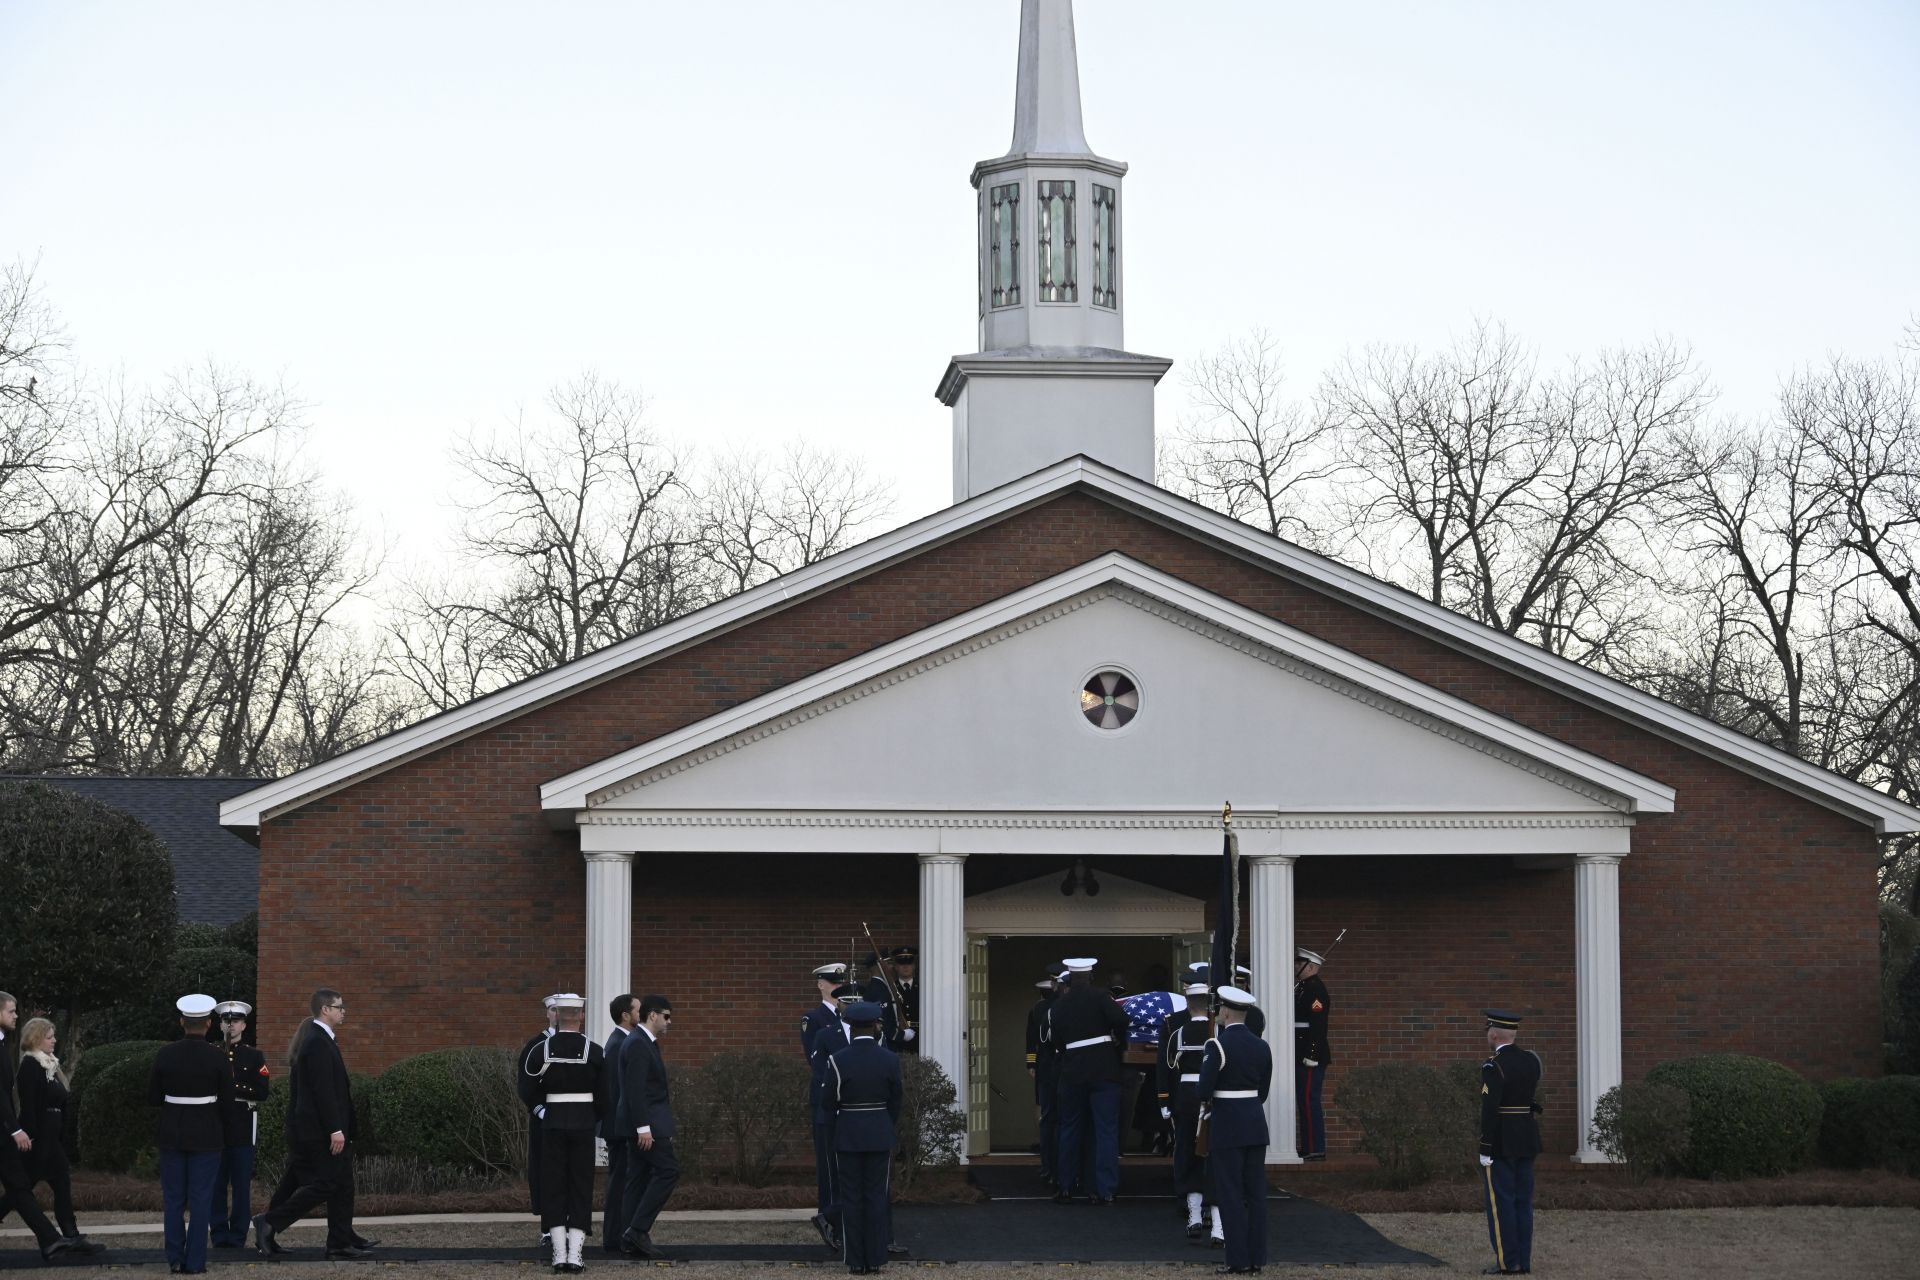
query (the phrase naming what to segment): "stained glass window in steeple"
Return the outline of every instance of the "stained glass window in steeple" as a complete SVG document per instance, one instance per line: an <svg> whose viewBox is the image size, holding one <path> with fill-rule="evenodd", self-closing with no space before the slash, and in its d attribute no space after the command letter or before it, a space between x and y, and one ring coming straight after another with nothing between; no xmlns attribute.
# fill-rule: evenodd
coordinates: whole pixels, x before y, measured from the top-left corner
<svg viewBox="0 0 1920 1280"><path fill-rule="evenodd" d="M1075 182L1054 180L1038 182L1038 255L1040 300L1052 302L1072 302L1077 300L1075 260Z"/></svg>
<svg viewBox="0 0 1920 1280"><path fill-rule="evenodd" d="M1018 224L1019 220L1019 183L992 187L989 231L990 237L990 273L992 304L995 308L1018 305L1020 301L1020 281Z"/></svg>
<svg viewBox="0 0 1920 1280"><path fill-rule="evenodd" d="M1117 308L1117 191L1111 187L1092 184L1093 260L1093 305L1106 308Z"/></svg>

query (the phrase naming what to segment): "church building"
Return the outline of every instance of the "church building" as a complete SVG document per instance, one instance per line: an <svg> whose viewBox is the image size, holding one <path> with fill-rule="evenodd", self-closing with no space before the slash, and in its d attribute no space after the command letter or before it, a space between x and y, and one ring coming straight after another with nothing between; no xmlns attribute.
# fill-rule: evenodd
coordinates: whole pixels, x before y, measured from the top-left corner
<svg viewBox="0 0 1920 1280"><path fill-rule="evenodd" d="M953 505L854 548L225 802L221 822L258 840L262 1035L278 1043L323 983L348 994L350 1061L367 1070L434 1047L519 1043L542 1023L541 994L583 985L602 1035L611 995L660 991L675 1002L669 1060L690 1065L728 1048L796 1052L795 1019L816 1000L810 969L870 947L918 946L922 1052L952 1075L969 1118L968 1154L1026 1149L1036 1133L1022 1040L1034 982L1067 955L1090 955L1137 991L1207 950L1224 802L1231 801L1248 879L1242 902L1252 989L1287 1037L1296 945L1321 949L1346 930L1324 973L1333 997L1328 1110L1333 1151L1353 1146L1336 1107L1343 1073L1376 1062L1467 1063L1484 1056L1482 1008L1514 1008L1544 1062L1548 1153L1599 1161L1589 1128L1598 1096L1664 1059L1707 1051L1758 1052L1820 1079L1881 1070L1875 868L1880 838L1920 829L1919 811L1338 563L1181 499L1155 484L1155 388L1171 362L1125 348L1128 252L1124 164L1093 152L1083 133L1071 0L1023 0L1012 148L972 169L978 224L978 351L950 358L936 394L952 411ZM1294 1161L1293 1054L1275 1053L1271 1161Z"/></svg>

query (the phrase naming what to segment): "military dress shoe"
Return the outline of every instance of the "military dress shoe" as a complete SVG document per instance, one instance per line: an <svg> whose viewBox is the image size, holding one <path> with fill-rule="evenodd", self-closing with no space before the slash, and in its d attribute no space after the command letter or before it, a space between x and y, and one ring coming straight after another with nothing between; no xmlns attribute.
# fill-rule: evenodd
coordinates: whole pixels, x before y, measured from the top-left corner
<svg viewBox="0 0 1920 1280"><path fill-rule="evenodd" d="M349 1245L339 1248L328 1248L325 1253L326 1260L358 1260L372 1256L373 1250L354 1245Z"/></svg>
<svg viewBox="0 0 1920 1280"><path fill-rule="evenodd" d="M830 1220L823 1214L817 1213L810 1218L810 1223L828 1249L837 1248L834 1238L834 1234Z"/></svg>
<svg viewBox="0 0 1920 1280"><path fill-rule="evenodd" d="M889 1242L886 1247L886 1251L889 1256L906 1256L909 1252L908 1248L895 1242Z"/></svg>

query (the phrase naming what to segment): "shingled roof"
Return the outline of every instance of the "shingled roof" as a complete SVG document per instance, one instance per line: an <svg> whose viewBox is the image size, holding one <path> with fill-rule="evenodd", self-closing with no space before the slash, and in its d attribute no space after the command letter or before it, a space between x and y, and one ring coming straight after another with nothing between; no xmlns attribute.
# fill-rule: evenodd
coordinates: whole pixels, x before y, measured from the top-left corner
<svg viewBox="0 0 1920 1280"><path fill-rule="evenodd" d="M0 782L38 782L81 794L136 818L154 832L169 849L174 869L178 917L182 923L229 924L255 912L258 902L258 849L219 824L220 804L261 784L262 778L100 777L36 775L0 775Z"/></svg>

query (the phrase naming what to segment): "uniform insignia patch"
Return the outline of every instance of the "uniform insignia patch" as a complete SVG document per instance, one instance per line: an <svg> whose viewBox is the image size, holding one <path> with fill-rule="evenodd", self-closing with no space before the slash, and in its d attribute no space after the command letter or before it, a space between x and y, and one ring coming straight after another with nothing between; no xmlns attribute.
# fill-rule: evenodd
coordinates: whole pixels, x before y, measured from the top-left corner
<svg viewBox="0 0 1920 1280"><path fill-rule="evenodd" d="M1483 1083L1480 1091L1482 1095L1486 1095L1489 1091L1485 1083Z"/></svg>
<svg viewBox="0 0 1920 1280"><path fill-rule="evenodd" d="M1324 1011L1325 1006L1321 1000L1315 999L1312 1003L1311 1010L1316 1013Z"/></svg>
<svg viewBox="0 0 1920 1280"><path fill-rule="evenodd" d="M801 1022L801 1029L804 1033L809 1028L810 1024L809 1018L803 1015Z"/></svg>

